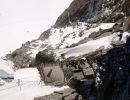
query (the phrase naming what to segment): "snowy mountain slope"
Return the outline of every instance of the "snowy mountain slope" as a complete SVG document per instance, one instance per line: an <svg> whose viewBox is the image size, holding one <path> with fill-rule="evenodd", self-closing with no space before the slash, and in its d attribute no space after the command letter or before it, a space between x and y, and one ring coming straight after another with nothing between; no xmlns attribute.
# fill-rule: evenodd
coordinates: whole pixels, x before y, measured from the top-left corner
<svg viewBox="0 0 130 100"><path fill-rule="evenodd" d="M7 0L3 1L4 0L0 1L0 36L0 84L0 100L32 100L36 96L40 96L49 94L53 92L53 91L65 89L64 88L59 88L48 86L42 86L42 88L41 89L41 84L37 84L39 83L40 76L34 76L35 72L27 69L23 69L26 71L19 71L19 70L15 72L14 62L7 60L4 56L17 48L21 46L22 43L29 40L36 39L43 31L51 26L59 15L68 5L72 0L66 1L62 0L58 0L54 1L50 0L45 1L39 0L38 1L32 0L24 0L20 1L14 0ZM11 77L11 78L15 77L15 81L8 83L2 80L1 79L2 78L8 78ZM23 80L23 76L24 78L24 82L21 87L23 87L22 88L21 92L19 87L17 83L17 79ZM48 10L45 9L49 9L50 14L49 12L48 14ZM31 80L30 84L27 82ZM58 7L57 5L57 1L59 5ZM29 75L25 74L28 73Z"/></svg>
<svg viewBox="0 0 130 100"><path fill-rule="evenodd" d="M51 1L53 0L44 1L40 0L38 1L32 0L34 1L27 0L29 1L24 0L20 1L14 0L10 1L10 0L3 1L4 0L0 1L0 36L0 69L4 71L1 71L9 74L13 74L15 69L14 66L13 62L12 62L8 60L6 61L4 57L8 52L9 53L10 53L21 46L22 44L29 40L36 39L45 29L50 28L51 25L54 24L55 21L60 14L62 12L63 12L66 7L70 4L72 0L67 1L61 0ZM49 12L45 10L49 8L50 13L47 13ZM59 6L55 5L57 4L58 1ZM59 8L60 6L60 10ZM54 11L55 9L55 13ZM1 58L2 56L2 60ZM4 61L3 59L4 58Z"/></svg>
<svg viewBox="0 0 130 100"><path fill-rule="evenodd" d="M22 47L7 55L6 58L12 61L13 61L15 68L32 67L30 65L35 59L36 54L40 51L44 52L44 50L50 51L48 50L50 50L54 52L58 57L62 54L64 53L66 58L74 56L76 57L85 55L96 51L100 49L106 50L114 48L113 50L119 49L116 47L120 46L119 47L125 44L130 34L129 32L125 32L124 27L124 22L127 18L129 14L122 10L122 0L74 0L74 2L79 2L79 5L77 9L75 3L68 8L58 19L55 25L53 26L48 30L42 33L41 35L38 39L26 42L25 44L22 44ZM128 59L127 55L123 55L127 53L127 48L123 47L121 48L125 48L123 52L123 53L119 51L121 54L122 58L121 58L117 57L117 55L115 55L119 61L115 60L113 56L109 59L105 59L109 62L104 67L104 69L108 71L108 76L110 75L110 77L107 77L106 77L105 82L112 83L109 79L111 76L115 77L110 80L116 79L118 81L117 82L114 80L115 83L113 87L117 84L119 88L120 87L120 78L116 77L113 76L117 75L122 76L122 68L120 67L124 66L122 62L122 59L123 58L127 64L125 66L129 67L129 63L125 59ZM40 87L37 85L37 81L32 83L28 83L26 80L24 85L21 87L25 89L20 92L8 96L14 99L16 99L13 97L20 97L19 95L24 96L20 98L24 99L28 98L25 96L28 96L31 100L34 95L32 95L32 93L39 94L35 96L44 95L44 91L42 92L41 93L42 89L36 89ZM99 89L99 93L101 97L102 98L98 100L104 100L101 94L104 93L108 93L103 91L109 89L109 86L103 84L103 89L102 93ZM104 63L103 63L104 59L98 62L102 65L98 65L99 69L101 68ZM105 67L107 66L111 66L110 69L114 69L112 71ZM121 62L120 66L114 63L117 62ZM47 88L52 90L54 89L46 86L45 85L46 90ZM88 6L84 6L84 2L88 2L87 3ZM22 76L19 75L17 76L21 76L20 77L14 77L18 80ZM99 63L95 62L92 58L92 64L95 63ZM11 91L15 92L18 90L16 89L12 90ZM4 95L3 99L8 99ZM118 87L117 90L115 88L115 95L118 89ZM29 85L32 89L28 89ZM101 76L96 76L97 79ZM109 52L107 55L109 58ZM20 72L19 71L18 74L22 74ZM29 80L33 80L30 77ZM98 70L100 71L104 71L104 70ZM123 75L123 79L124 77L126 75ZM108 87L104 89L105 86ZM111 59L114 59L114 60L111 61ZM116 69L113 68L116 66ZM13 83L9 84L9 85L13 84ZM7 92L6 90L5 95ZM93 64L92 67L94 67ZM87 90L86 87L85 90ZM97 81L96 79L95 82ZM116 99L111 99L114 100ZM115 53L116 54L116 50ZM17 81L15 83L16 84Z"/></svg>
<svg viewBox="0 0 130 100"><path fill-rule="evenodd" d="M62 49L62 51L60 50L56 50L56 55L57 53L60 57L60 54L63 54L64 53L66 58L70 57L74 57L75 56L76 57L81 56L87 54L88 54L97 50L102 47L102 48L106 49L111 48L111 43L113 40L113 36L111 35L112 36L107 36L100 39L94 40L92 40L88 42L75 47L74 48ZM60 51L59 55L58 52L58 51Z"/></svg>
<svg viewBox="0 0 130 100"><path fill-rule="evenodd" d="M114 33L111 35L100 38L96 40L91 40L86 43L82 44L72 48L60 49L55 50L54 52L55 52L57 56L60 56L61 54L65 54L65 56L66 58L71 57L76 57L91 53L97 51L99 49L105 50L113 48L113 47L112 43L115 42L119 42L120 40L120 38L118 34L122 34L121 43L124 44L126 43L127 37L129 37L130 35L130 33L126 32L122 33L116 32L118 33Z"/></svg>
<svg viewBox="0 0 130 100"><path fill-rule="evenodd" d="M61 48L67 48L75 45L75 46L86 42L92 40L89 37L91 33L98 32L100 30L104 30L111 29L114 25L114 23L110 23L94 24L83 23L77 22L79 23L74 23L73 25L66 27L68 26L61 28L51 28L49 33L49 37L43 40L39 39L31 41L29 41L22 45L22 47L14 51L10 56L10 53L7 57L8 59L8 57L19 67L29 66L29 63L35 58L36 54L40 51L46 50L51 50ZM21 59L21 61L16 60L18 59Z"/></svg>
<svg viewBox="0 0 130 100"><path fill-rule="evenodd" d="M22 45L21 48L16 49L15 51L7 55L7 59L8 59L14 62L14 66L16 66L18 68L29 66L29 65L34 59L36 55L39 51L56 49L60 48L64 48L73 47L77 46L77 45L85 43L93 39L97 39L94 37L100 38L99 36L103 34L105 33L106 35L101 36L107 36L114 33L115 32L119 32L123 31L123 24L122 24L126 19L128 15L122 9L123 2L120 0L109 1L105 0L91 0L93 1L87 0L76 0L71 3L71 4L61 15L57 20L54 26L53 26L49 29L41 34L39 38L35 40L29 41ZM114 25L113 23L118 26L111 27ZM91 36L92 32L94 35ZM102 24L105 22L107 24ZM61 25L63 27L60 27L60 23ZM90 5L87 4L91 3L90 4ZM89 6L84 6L87 5ZM104 29L102 28L105 27ZM119 27L121 28L116 28ZM16 60L19 59L21 60ZM78 3L79 1L79 5ZM66 22L67 20L67 24ZM69 24L68 22L69 20ZM111 23L112 21L112 25Z"/></svg>
<svg viewBox="0 0 130 100"><path fill-rule="evenodd" d="M49 28L50 28L50 26L54 24L57 18L72 1L73 0L65 0L67 1L62 0L58 0L54 1L50 0L45 1L39 0L37 1L33 0L24 0L20 1L14 0L7 0L5 1L1 0L0 3L0 36L1 34L0 41L0 56L4 56L11 51L13 51L21 46L21 44L26 42L27 41L38 38L39 35L45 30ZM58 2L58 7L57 5ZM48 12L49 10L49 14Z"/></svg>

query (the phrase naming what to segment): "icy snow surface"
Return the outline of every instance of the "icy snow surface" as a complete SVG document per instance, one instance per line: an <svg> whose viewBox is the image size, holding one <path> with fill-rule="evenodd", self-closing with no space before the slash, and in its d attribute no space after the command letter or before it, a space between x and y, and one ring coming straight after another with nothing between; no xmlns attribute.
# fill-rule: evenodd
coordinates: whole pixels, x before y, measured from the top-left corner
<svg viewBox="0 0 130 100"><path fill-rule="evenodd" d="M78 56L93 52L94 51L95 51L101 47L104 47L102 48L106 49L110 47L112 46L110 45L112 40L113 40L113 35L110 36L107 36L99 39L90 41L86 43L80 45L73 48L60 49L55 51L58 56L60 56L60 54L65 53L65 57L67 58L69 57L76 56L74 57Z"/></svg>
<svg viewBox="0 0 130 100"><path fill-rule="evenodd" d="M92 40L88 42L77 46L72 48L66 48L54 50L54 51L57 55L58 56L62 55L60 54L65 54L66 59L67 58L70 57L74 57L81 56L85 54L88 54L97 50L98 49L103 48L104 50L110 48L114 47L110 44L115 41L115 42L119 40L120 38L118 35L119 34L123 34L122 38L121 38L121 42L122 40L125 44L127 39L130 35L130 33L126 32L122 33L116 32L118 33L114 33L111 35L97 39L98 40Z"/></svg>
<svg viewBox="0 0 130 100"><path fill-rule="evenodd" d="M126 32L124 32L121 40L121 42L122 40L125 44L127 39L130 35L130 33Z"/></svg>
<svg viewBox="0 0 130 100"><path fill-rule="evenodd" d="M59 45L59 48L66 48L64 47L69 46L73 44L77 43L81 40L83 40L83 39L88 37L91 33L99 31L99 29L108 29L113 27L114 23L103 23L97 26L95 25L97 24L94 24L90 27L92 28L89 28L89 24L88 23L84 23L80 22L75 25L62 28L52 28L51 31L49 38L50 39L43 40L45 41L38 40L31 44L36 44L37 41L37 47L36 45L35 49L33 45L30 45L30 49L31 48L27 53L28 54L30 54L30 56L35 57L38 52L44 50L49 46L50 46L54 49L56 49ZM47 44L44 48L40 46L44 45L42 44ZM82 36L79 35L82 34Z"/></svg>
<svg viewBox="0 0 130 100"><path fill-rule="evenodd" d="M14 79L16 80L20 79L22 81L40 81L40 76L38 70L35 68L21 68L23 69L16 70L16 72L14 74Z"/></svg>
<svg viewBox="0 0 130 100"><path fill-rule="evenodd" d="M1 86L0 87L0 100L33 100L34 97L43 96L54 92L55 91L64 90L62 89L68 88L67 86L65 87L66 86L59 88L57 87L47 86L42 82L40 80L39 74L37 69L35 68L23 68L25 69L20 69L15 72L14 75L14 81L10 83L5 83L5 85Z"/></svg>

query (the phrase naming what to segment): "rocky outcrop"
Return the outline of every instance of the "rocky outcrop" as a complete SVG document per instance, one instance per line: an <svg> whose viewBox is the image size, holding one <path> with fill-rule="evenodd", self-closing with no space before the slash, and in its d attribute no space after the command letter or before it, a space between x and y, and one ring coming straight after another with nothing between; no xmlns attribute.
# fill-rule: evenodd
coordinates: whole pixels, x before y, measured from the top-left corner
<svg viewBox="0 0 130 100"><path fill-rule="evenodd" d="M37 66L42 64L43 63L54 63L55 62L55 58L53 53L49 53L49 55L47 51L41 51L36 55L35 62Z"/></svg>
<svg viewBox="0 0 130 100"><path fill-rule="evenodd" d="M72 47L88 42L89 40L96 39L112 34L114 32L119 32L128 31L130 26L130 16L125 22L125 16L122 12L122 8L124 12L128 12L129 10L129 0L124 0L124 2L121 1L123 0L74 0L70 5L59 17L53 27L59 27L64 26L70 24L74 27L78 27L78 24L77 26L73 26L72 22L83 21L88 22L90 26L94 23L104 23L102 22L111 23L118 23L120 24L116 26L116 28L108 30L101 30L98 32L94 32L88 37L90 38L85 38L74 44L70 45L70 47ZM52 49L52 47L44 42L45 39L48 39L51 34L51 29L48 29L40 35L40 37L36 40L31 41L27 42L21 46L22 47L7 55L7 57L8 59L13 61L15 66L19 68L24 67L28 67L30 63L30 66L35 66L35 62L33 65L34 59L35 57L32 58L31 53L29 51L33 50L39 46L36 42L40 40L44 43L40 46L40 49L45 47L48 46L47 49ZM84 31L85 30L81 30L80 34L81 36ZM122 27L122 23L124 23L124 26L122 30ZM86 30L89 30L89 28L86 28Z"/></svg>
<svg viewBox="0 0 130 100"><path fill-rule="evenodd" d="M49 38L50 30L52 29L49 29L45 31L40 35L41 36L37 39L44 40L48 38Z"/></svg>
<svg viewBox="0 0 130 100"><path fill-rule="evenodd" d="M52 29L50 29L42 33L40 37L36 40L31 41L26 43L22 45L22 47L16 50L11 54L7 54L7 58L11 60L15 63L15 67L19 68L26 67L33 66L37 66L38 69L41 75L43 75L43 69L47 66L39 66L43 63L55 63L54 54L48 54L50 49L52 49L50 45L48 45L50 41L45 42L44 40L50 38L48 37L52 35L51 32L56 33L60 33L61 37L63 32L62 28L57 27L63 27L63 29L65 25L71 25L74 30L78 31L75 35L75 31L71 33L66 35L61 42L64 42L66 38L68 38L70 34L73 34L73 39L77 33L78 34L81 39L83 34L88 32L84 30L87 30L96 29L100 23L116 23L113 27L109 29L103 29L105 30L100 29L76 43L71 45L72 48L77 45L85 43L92 39L95 40L109 35L114 34L118 36L118 41L115 36L115 41L111 41L111 47L105 51L103 46L94 52L91 52L88 54L81 55L77 57L78 61L76 60L71 61L65 65L67 68L62 70L63 71L62 75L64 74L63 79L65 76L67 82L70 87L74 89L73 93L69 92L66 95L65 91L57 93L57 92L47 96L35 98L34 100L51 100L49 99L56 100L79 100L83 99L88 100L130 100L130 63L129 58L130 60L130 39L126 40L128 41L123 41L122 37L123 33L130 30L130 0L74 0L71 4L59 17L56 22ZM48 73L44 73L48 78L55 78L59 81L57 73L54 73L52 77L50 76L53 71L51 67L44 70ZM71 24L78 21L90 23L85 25L88 26L84 29L78 25L73 25ZM36 56L32 59L30 51L35 49L36 47L40 52ZM83 63L78 60L83 57L85 57L85 62ZM46 47L47 51L43 50L40 51L39 48L43 48ZM79 65L85 65L86 71L83 67ZM61 70L54 69L58 72ZM127 34L124 38L128 38ZM88 79L88 76L91 76L90 79ZM50 79L46 81L51 82ZM80 73L83 75L80 77ZM65 48L66 50L69 48ZM82 95L81 97L80 99L80 95ZM73 27L78 27L76 28ZM41 79L44 80L46 79Z"/></svg>
<svg viewBox="0 0 130 100"><path fill-rule="evenodd" d="M8 59L12 61L13 61L14 65L14 68L17 69L22 68L26 68L30 66L28 65L32 62L33 58L31 57L29 56L31 55L24 53L26 52L26 48L25 50L22 46L22 48L20 48L16 50L10 54L7 54L6 57Z"/></svg>
<svg viewBox="0 0 130 100"><path fill-rule="evenodd" d="M97 96L97 100L129 100L129 98L130 94L129 94L128 90L130 86L129 73L130 67L129 69L129 64L130 64L128 60L129 58L129 56L128 56L130 52L129 52L130 40L128 39L126 44L119 47L116 47L110 50L105 54L96 58L98 64L97 64L99 68L102 67L102 69L99 69L98 72L100 74L99 76L101 80L101 84L99 86ZM101 91L103 92L100 92Z"/></svg>
<svg viewBox="0 0 130 100"><path fill-rule="evenodd" d="M66 89L62 91L56 91L53 93L49 95L39 97L35 97L34 100L83 100L83 97L73 89Z"/></svg>
<svg viewBox="0 0 130 100"><path fill-rule="evenodd" d="M46 96L38 97L37 97L33 100L51 100L49 99L56 100L96 100L129 100L130 95L129 91L130 83L130 78L129 80L130 74L129 76L130 71L129 64L130 66L129 58L130 60L129 54L130 56L130 39L128 39L126 43L127 44L121 43L121 45L117 42L113 45L114 47L113 49L106 51L101 51L93 52L93 53L89 55L84 55L86 56L86 60L88 64L91 68L95 69L96 74L96 78L94 78L94 82L91 84L89 84L87 83L91 81L85 81L78 84L74 90L74 92L67 92L67 95L65 92L66 90L61 91L63 92L55 92L52 94Z"/></svg>
<svg viewBox="0 0 130 100"><path fill-rule="evenodd" d="M89 6L89 0L74 0L68 8L63 12L61 16L60 15L56 22L55 27L59 26L63 26L70 22L75 16L79 16L82 15Z"/></svg>
<svg viewBox="0 0 130 100"><path fill-rule="evenodd" d="M112 17L113 17L113 18L113 20L115 16L111 13L114 13L116 10L116 17L117 15L118 10L120 12L122 7L121 8L122 4L122 0L74 0L68 8L60 15L55 24L54 27L61 27L68 24L71 24L71 22L79 21L96 22L96 23L99 22L106 22L107 16ZM125 9L126 6L124 4L123 8ZM112 20L112 19L111 17L109 21ZM114 22L117 21L116 19ZM118 15L121 16L120 14ZM118 17L119 18L118 21L120 18ZM116 18L117 19L117 16Z"/></svg>
<svg viewBox="0 0 130 100"><path fill-rule="evenodd" d="M86 57L86 62L88 65L86 66L90 66L93 70L94 69L96 75L95 79L93 76L93 80L83 80L77 85L71 90L71 89L60 91L62 92L55 92L52 94L45 96L41 97L37 97L33 100L47 100L51 99L58 100L129 100L130 95L129 91L130 85L130 61L129 63L130 56L129 58L130 52L130 39L129 37L126 43L127 44L123 44L116 46L112 49L104 51L97 51L92 53L92 54L84 56ZM67 90L67 94L66 92ZM73 63L72 64L73 66ZM73 77L73 74L72 75ZM74 92L71 92L72 91Z"/></svg>

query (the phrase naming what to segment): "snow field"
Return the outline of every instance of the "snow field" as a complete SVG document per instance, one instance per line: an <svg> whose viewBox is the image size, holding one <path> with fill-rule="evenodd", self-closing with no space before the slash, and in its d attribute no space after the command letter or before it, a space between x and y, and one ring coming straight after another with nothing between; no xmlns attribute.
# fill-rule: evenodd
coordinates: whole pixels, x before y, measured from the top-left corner
<svg viewBox="0 0 130 100"><path fill-rule="evenodd" d="M17 70L14 74L14 80L10 83L6 83L5 81L5 85L1 86L0 87L0 100L10 100L8 99L13 100L33 100L34 97L42 96L50 94L54 92L54 91L58 91L68 88L67 86L61 87L61 88L49 86L47 86L42 82L40 80L40 76L37 69L35 68L25 68Z"/></svg>

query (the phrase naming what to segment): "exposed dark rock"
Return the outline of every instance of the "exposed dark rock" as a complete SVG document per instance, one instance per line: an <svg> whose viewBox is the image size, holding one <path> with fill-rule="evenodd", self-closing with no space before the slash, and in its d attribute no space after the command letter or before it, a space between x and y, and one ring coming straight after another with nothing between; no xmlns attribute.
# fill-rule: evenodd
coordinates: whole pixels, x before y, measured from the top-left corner
<svg viewBox="0 0 130 100"><path fill-rule="evenodd" d="M82 96L77 92L73 89L66 89L62 91L57 91L51 94L46 96L36 97L35 96L34 100L84 100Z"/></svg>
<svg viewBox="0 0 130 100"><path fill-rule="evenodd" d="M89 4L89 0L74 0L69 7L65 10L61 16L60 15L56 22L55 27L59 26L63 26L69 23L70 20L71 22L74 17L82 15L89 6L90 2Z"/></svg>
<svg viewBox="0 0 130 100"><path fill-rule="evenodd" d="M105 52L106 53L101 52L97 54L98 53L89 54L91 55L86 56L87 63L94 69L95 69L96 74L96 78L95 81L91 81L89 80L83 81L77 84L75 84L71 83L72 87L76 89L76 91L84 96L85 100L91 100L90 98L94 98L92 100L129 100L130 92L129 94L130 80L129 81L130 74L130 64L129 60L130 58L129 56L130 52L129 47L130 49L130 39L128 39L126 44L124 45L121 44L123 43L117 43L117 45L112 49ZM73 71L74 71L73 68L71 72L72 77L74 76ZM72 82L77 83L75 80L72 80ZM66 77L69 75L65 76Z"/></svg>
<svg viewBox="0 0 130 100"><path fill-rule="evenodd" d="M53 53L53 52L48 53L48 51L43 51L39 52L36 56L35 62L37 66L38 65L39 65L43 63L54 63L55 61L55 57Z"/></svg>
<svg viewBox="0 0 130 100"><path fill-rule="evenodd" d="M68 24L72 24L69 22L81 21L85 21L93 23L106 22L116 22L123 18L124 15L123 15L120 13L122 8L122 0L112 0L114 1L110 0L111 1L103 0L74 0L71 4L59 17L56 22L54 26L55 27L60 27L64 26ZM106 9L111 10L109 14L109 12L105 14L105 11Z"/></svg>
<svg viewBox="0 0 130 100"><path fill-rule="evenodd" d="M26 51L26 49L22 48L16 50L11 54L6 55L6 58L12 61L13 61L14 65L15 70L16 69L29 67L30 62L34 59L31 57L30 56L30 55L25 53Z"/></svg>
<svg viewBox="0 0 130 100"><path fill-rule="evenodd" d="M41 40L45 40L45 39L49 38L50 33L50 29L49 29L45 31L40 35L39 39Z"/></svg>
<svg viewBox="0 0 130 100"><path fill-rule="evenodd" d="M97 58L98 66L101 66L106 70L102 71L104 70L99 70L100 76L102 83L103 84L99 85L98 92L98 95L97 100L130 100L128 99L130 94L129 95L128 90L129 92L128 87L130 86L129 81L129 69L130 71L129 65L130 65L128 60L129 58L129 53L128 49L130 45L128 45L126 44L125 46L117 47L107 52L108 53ZM102 91L102 93L100 92L99 91ZM127 42L128 43L129 39ZM125 88L126 86L127 88ZM125 93L127 94L124 94Z"/></svg>

